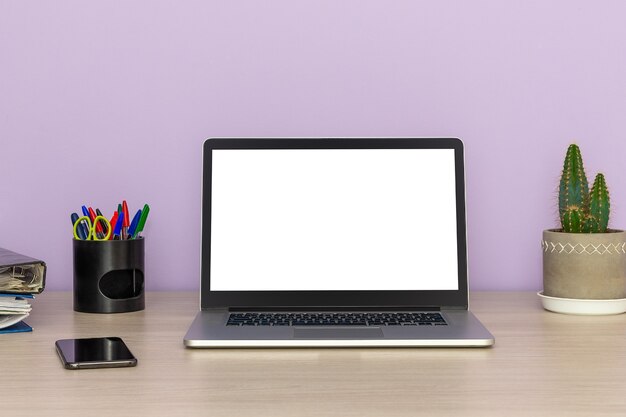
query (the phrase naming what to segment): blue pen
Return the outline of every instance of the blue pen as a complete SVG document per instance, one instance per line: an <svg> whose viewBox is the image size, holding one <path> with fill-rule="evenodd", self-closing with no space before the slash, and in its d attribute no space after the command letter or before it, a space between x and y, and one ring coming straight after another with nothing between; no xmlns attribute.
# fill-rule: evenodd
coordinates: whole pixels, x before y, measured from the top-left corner
<svg viewBox="0 0 626 417"><path fill-rule="evenodd" d="M130 225L128 233L128 239L133 239L135 234L138 223L141 216L142 210L138 210L133 219Z"/></svg>
<svg viewBox="0 0 626 417"><path fill-rule="evenodd" d="M113 239L116 240L120 240L121 230L122 230L123 220L122 216L118 216L117 221L114 228L113 235Z"/></svg>
<svg viewBox="0 0 626 417"><path fill-rule="evenodd" d="M78 225L76 229L78 235L80 239L85 240L87 240L88 237L84 229L84 225L81 221L81 224ZM71 216L72 225L74 226L77 221L78 221L79 217L77 213L72 213Z"/></svg>
<svg viewBox="0 0 626 417"><path fill-rule="evenodd" d="M83 220L79 229L81 228L85 231L84 232L88 240L90 233L90 226ZM83 215L89 218L91 218L89 211L87 207L83 205L81 209L82 209Z"/></svg>

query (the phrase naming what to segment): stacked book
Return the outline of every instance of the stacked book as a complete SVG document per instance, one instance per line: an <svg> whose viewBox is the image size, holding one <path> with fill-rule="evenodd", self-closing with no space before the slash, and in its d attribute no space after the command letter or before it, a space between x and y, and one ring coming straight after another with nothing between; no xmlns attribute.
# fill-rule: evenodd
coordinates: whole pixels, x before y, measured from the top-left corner
<svg viewBox="0 0 626 417"><path fill-rule="evenodd" d="M0 293L0 333L4 333L24 331L30 331L33 329L23 321L27 317L28 317L32 308L30 301L35 297L32 295L19 295L3 293Z"/></svg>
<svg viewBox="0 0 626 417"><path fill-rule="evenodd" d="M31 327L22 320L28 317L32 309L30 302L34 299L34 295L42 292L44 288L46 267L44 262L0 248L0 333L8 333L32 331Z"/></svg>

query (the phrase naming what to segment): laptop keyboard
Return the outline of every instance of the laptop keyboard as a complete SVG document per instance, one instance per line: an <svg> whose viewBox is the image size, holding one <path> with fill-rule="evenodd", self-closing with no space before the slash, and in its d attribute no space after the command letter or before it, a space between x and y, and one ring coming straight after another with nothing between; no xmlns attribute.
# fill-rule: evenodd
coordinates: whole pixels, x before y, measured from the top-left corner
<svg viewBox="0 0 626 417"><path fill-rule="evenodd" d="M352 312L340 313L264 313L248 312L246 313L230 313L227 324L229 326L441 326L447 324L440 313L424 312L388 312L374 313L370 312L356 313Z"/></svg>

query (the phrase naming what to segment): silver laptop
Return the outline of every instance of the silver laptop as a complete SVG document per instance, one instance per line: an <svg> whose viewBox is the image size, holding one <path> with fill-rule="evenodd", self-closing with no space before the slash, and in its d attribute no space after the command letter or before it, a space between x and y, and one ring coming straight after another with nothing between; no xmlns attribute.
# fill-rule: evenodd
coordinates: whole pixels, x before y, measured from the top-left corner
<svg viewBox="0 0 626 417"><path fill-rule="evenodd" d="M200 310L183 340L186 346L196 348L274 347L410 347L457 346L478 347L494 345L494 337L468 310L468 294L463 143L457 139L209 139L204 143L203 164L201 284Z"/></svg>

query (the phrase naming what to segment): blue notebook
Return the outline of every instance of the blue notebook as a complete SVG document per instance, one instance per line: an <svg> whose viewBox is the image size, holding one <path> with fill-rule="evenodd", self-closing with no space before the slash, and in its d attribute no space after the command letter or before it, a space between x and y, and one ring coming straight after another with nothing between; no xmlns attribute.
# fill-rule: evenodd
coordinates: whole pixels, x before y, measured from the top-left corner
<svg viewBox="0 0 626 417"><path fill-rule="evenodd" d="M30 326L23 321L21 321L11 326L1 329L0 330L0 334L7 333L29 332L33 330Z"/></svg>

